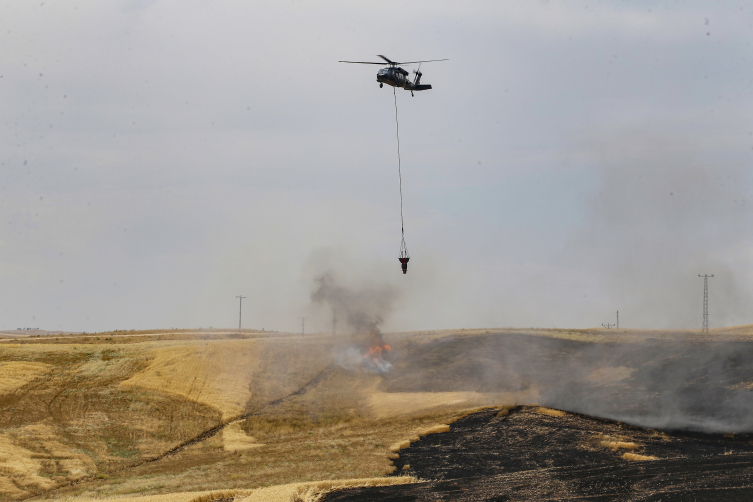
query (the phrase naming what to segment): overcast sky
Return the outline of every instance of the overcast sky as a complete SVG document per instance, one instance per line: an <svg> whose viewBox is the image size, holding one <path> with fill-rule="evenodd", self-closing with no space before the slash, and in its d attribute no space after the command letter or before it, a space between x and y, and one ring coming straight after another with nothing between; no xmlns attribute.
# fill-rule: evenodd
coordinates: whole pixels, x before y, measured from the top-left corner
<svg viewBox="0 0 753 502"><path fill-rule="evenodd" d="M4 4L0 14L0 328L88 330L237 326L237 295L244 295L244 327L295 331L307 315L307 330L329 330L329 314L310 301L316 277L328 271L353 290L391 285L397 298L383 325L386 330L488 327L590 327L613 321L617 309L623 326L639 328L699 328L701 323L702 281L697 274L710 274L710 326L753 323L753 105L753 6L749 2L499 1L433 2L113 0L13 1ZM406 239L411 255L408 275L399 273L400 220L393 92L375 81L378 66L341 64L338 60L375 61L377 53L401 61L449 58L420 68L433 90L415 94L398 89Z"/></svg>

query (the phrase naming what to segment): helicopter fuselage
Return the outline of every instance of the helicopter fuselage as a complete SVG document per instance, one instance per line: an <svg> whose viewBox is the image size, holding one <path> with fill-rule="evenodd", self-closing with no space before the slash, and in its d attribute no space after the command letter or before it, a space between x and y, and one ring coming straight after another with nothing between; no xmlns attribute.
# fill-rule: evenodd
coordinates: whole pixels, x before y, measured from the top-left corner
<svg viewBox="0 0 753 502"><path fill-rule="evenodd" d="M384 68L378 71L377 76L377 82L396 87L404 88L406 83L409 82L408 77L408 72L399 67L387 67L389 68Z"/></svg>
<svg viewBox="0 0 753 502"><path fill-rule="evenodd" d="M409 78L409 73L401 67L391 66L378 71L377 76L377 80L380 84L386 84L394 87L412 91L417 91L431 89L431 85L420 85L420 76L413 83Z"/></svg>

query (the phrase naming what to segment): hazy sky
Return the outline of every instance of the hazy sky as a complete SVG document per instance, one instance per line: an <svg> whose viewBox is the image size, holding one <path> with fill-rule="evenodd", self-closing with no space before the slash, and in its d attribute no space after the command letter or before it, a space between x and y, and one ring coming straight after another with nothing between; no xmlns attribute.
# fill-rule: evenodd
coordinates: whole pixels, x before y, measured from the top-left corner
<svg viewBox="0 0 753 502"><path fill-rule="evenodd" d="M32 327L72 330L237 326L237 295L244 294L244 327L299 330L299 316L309 316L308 329L329 329L329 314L310 303L316 277L328 271L354 291L385 288L396 293L384 330L505 326L588 327L611 321L619 308L624 327L693 328L701 326L702 274L709 273L711 326L753 323L750 305L753 295L753 71L753 6L749 2L525 1L406 2L282 1L269 2L17 0L4 4L0 16L0 320L0 328ZM412 96L398 89L407 246L412 255L408 275L402 276L397 258L400 241L399 201L392 88L378 88L375 66L340 64L338 59L374 61L378 53L397 60L450 59L422 65L423 80L435 89Z"/></svg>

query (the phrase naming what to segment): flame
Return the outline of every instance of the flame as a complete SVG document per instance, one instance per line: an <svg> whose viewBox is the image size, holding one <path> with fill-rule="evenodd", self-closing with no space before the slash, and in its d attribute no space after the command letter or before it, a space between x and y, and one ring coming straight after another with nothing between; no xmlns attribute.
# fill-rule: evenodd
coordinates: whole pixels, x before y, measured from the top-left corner
<svg viewBox="0 0 753 502"><path fill-rule="evenodd" d="M384 361L382 356L384 351L391 351L391 347L383 342L381 335L376 330L372 330L370 334L372 341L372 345L367 350L362 358L367 363L374 366L379 371L388 371L391 366L388 362Z"/></svg>

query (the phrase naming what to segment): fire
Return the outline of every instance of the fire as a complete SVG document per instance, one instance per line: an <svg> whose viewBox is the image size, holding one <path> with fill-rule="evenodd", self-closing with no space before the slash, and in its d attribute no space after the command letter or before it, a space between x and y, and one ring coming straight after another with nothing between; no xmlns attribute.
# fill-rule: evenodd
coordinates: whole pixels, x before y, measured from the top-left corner
<svg viewBox="0 0 753 502"><path fill-rule="evenodd" d="M383 352L391 350L390 346L384 343L378 331L372 329L371 334L372 344L363 356L364 361L370 366L374 366L379 371L388 371L392 365L388 362L384 361L383 356Z"/></svg>

